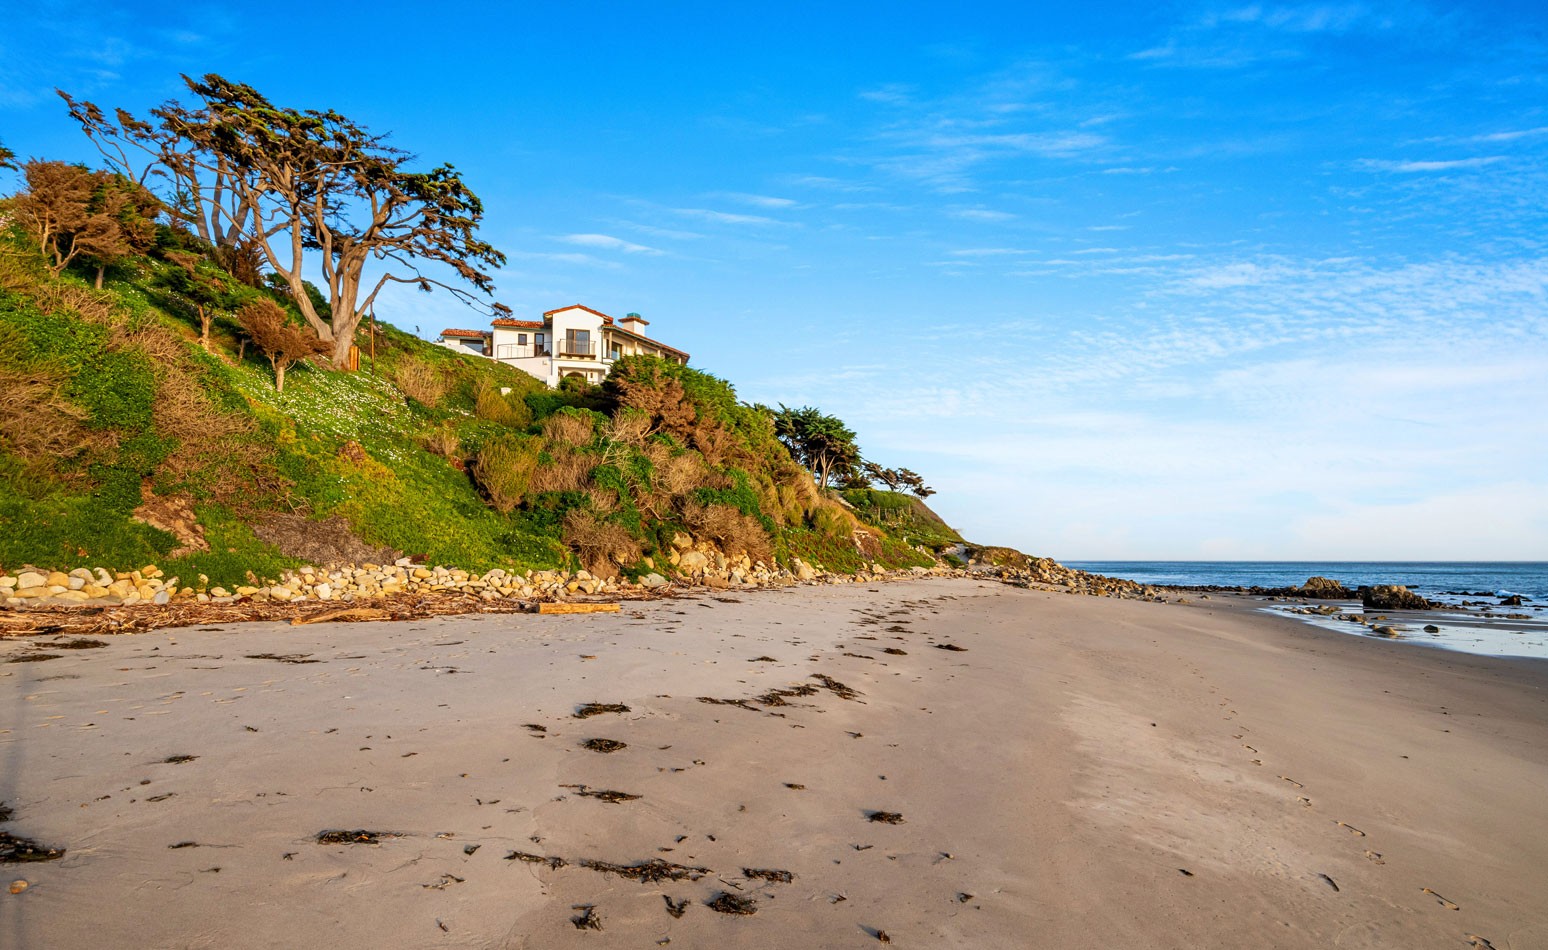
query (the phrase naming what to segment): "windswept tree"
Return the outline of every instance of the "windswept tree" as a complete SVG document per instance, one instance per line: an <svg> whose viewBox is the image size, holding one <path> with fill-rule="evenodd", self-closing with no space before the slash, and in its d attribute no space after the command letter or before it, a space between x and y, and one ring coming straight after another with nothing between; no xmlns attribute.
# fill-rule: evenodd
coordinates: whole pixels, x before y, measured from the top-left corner
<svg viewBox="0 0 1548 950"><path fill-rule="evenodd" d="M196 312L200 323L200 345L206 352L210 352L210 331L215 316L234 305L235 296L232 287L209 265L201 266L205 259L193 252L169 250L164 253L165 257L180 269L167 272L161 279L161 283Z"/></svg>
<svg viewBox="0 0 1548 950"><path fill-rule="evenodd" d="M855 433L840 420L813 407L792 409L782 404L774 414L775 434L785 445L794 459L812 472L821 488L826 489L833 478L840 478L859 466L861 459Z"/></svg>
<svg viewBox="0 0 1548 950"><path fill-rule="evenodd" d="M276 392L283 392L286 370L299 360L329 352L328 346L305 327L293 323L284 309L272 300L260 298L245 305L237 312L237 320L254 344L270 362L275 374Z"/></svg>
<svg viewBox="0 0 1548 950"><path fill-rule="evenodd" d="M217 120L208 109L187 109L173 100L150 110L151 120L141 120L120 107L112 118L90 101L77 100L61 90L55 90L111 168L140 185L162 191L169 217L216 249L217 262L241 278L242 257L251 258L251 213L246 192L236 187L237 178L244 173L228 156L202 149L198 141L210 135Z"/></svg>
<svg viewBox="0 0 1548 950"><path fill-rule="evenodd" d="M13 151L0 142L0 169L10 168L14 169L16 167L14 161L15 155Z"/></svg>
<svg viewBox="0 0 1548 950"><path fill-rule="evenodd" d="M897 492L906 490L921 498L926 498L936 493L934 489L925 485L921 476L907 468L892 469L883 467L873 462L867 461L862 463L861 468L866 478L882 483L889 491Z"/></svg>
<svg viewBox="0 0 1548 950"><path fill-rule="evenodd" d="M406 170L413 158L335 111L299 110L275 105L251 87L209 73L200 80L183 77L200 104L192 109L171 101L150 112L156 122L144 122L119 109L115 125L94 105L65 97L73 114L112 161L129 161L128 144L154 159L175 188L179 214L215 242L250 243L286 285L299 312L318 338L329 343L334 367L344 369L359 324L387 285L400 282L427 292L441 287L471 305L492 292L491 270L504 263L504 256L476 235L483 216L482 204L451 164L421 172ZM317 262L330 313L314 305L305 288L308 262ZM434 275L449 271L456 283ZM490 311L509 312L494 302Z"/></svg>
<svg viewBox="0 0 1548 950"><path fill-rule="evenodd" d="M106 267L118 260L149 249L154 240L159 203L147 190L119 175L62 162L33 160L22 166L27 189L17 197L14 206L24 224L52 259L50 269L56 276L79 257L96 265L96 286L101 289Z"/></svg>

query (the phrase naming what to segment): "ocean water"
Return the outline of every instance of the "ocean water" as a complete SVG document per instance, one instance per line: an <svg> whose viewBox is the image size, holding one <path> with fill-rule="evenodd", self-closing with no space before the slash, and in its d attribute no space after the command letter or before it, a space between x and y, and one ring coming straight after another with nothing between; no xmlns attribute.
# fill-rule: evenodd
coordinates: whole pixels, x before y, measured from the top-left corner
<svg viewBox="0 0 1548 950"><path fill-rule="evenodd" d="M1159 585L1196 586L1290 587L1302 585L1310 576L1321 576L1340 581L1352 590L1362 585L1393 584L1405 585L1431 599L1453 600L1445 595L1457 592L1498 594L1504 592L1530 597L1534 601L1548 603L1548 562L1326 562L1072 561L1065 565L1093 573Z"/></svg>
<svg viewBox="0 0 1548 950"><path fill-rule="evenodd" d="M1429 612L1409 612L1385 623L1394 634L1378 634L1357 601L1345 604L1339 615L1299 615L1300 604L1267 604L1263 609L1328 629L1357 636L1375 637L1483 655L1548 659L1548 562L1189 562L1087 561L1064 563L1073 568L1154 585L1242 587L1296 587L1312 576L1329 577L1351 588L1380 584L1400 584L1446 606ZM1523 606L1500 606L1500 598L1520 594Z"/></svg>

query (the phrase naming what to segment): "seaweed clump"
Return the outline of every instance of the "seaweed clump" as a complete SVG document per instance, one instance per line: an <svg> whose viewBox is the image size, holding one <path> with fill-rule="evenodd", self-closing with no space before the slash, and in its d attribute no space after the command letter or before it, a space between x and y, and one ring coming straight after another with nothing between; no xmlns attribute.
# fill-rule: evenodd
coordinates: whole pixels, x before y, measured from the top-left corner
<svg viewBox="0 0 1548 950"><path fill-rule="evenodd" d="M566 784L560 787L576 789L577 796L595 798L608 803L616 803L637 800L643 797L642 795L611 790L601 789L593 789L585 785Z"/></svg>
<svg viewBox="0 0 1548 950"><path fill-rule="evenodd" d="M901 813L877 810L869 812L867 816L868 821L879 823L896 824L904 823L904 819Z"/></svg>
<svg viewBox="0 0 1548 950"><path fill-rule="evenodd" d="M594 752L605 753L612 753L626 748L627 744L621 741L604 738L591 738L582 743L582 747Z"/></svg>
<svg viewBox="0 0 1548 950"><path fill-rule="evenodd" d="M793 875L789 870L742 868L743 876L752 879L760 879L775 883L792 883Z"/></svg>
<svg viewBox="0 0 1548 950"><path fill-rule="evenodd" d="M841 699L848 700L853 700L860 695L858 691L827 675L818 673L812 674L812 678L817 679L821 684L825 688Z"/></svg>
<svg viewBox="0 0 1548 950"><path fill-rule="evenodd" d="M57 860L65 856L66 848L47 848L35 841L0 831L0 863L27 863Z"/></svg>
<svg viewBox="0 0 1548 950"><path fill-rule="evenodd" d="M553 869L558 869L567 865L566 859L556 856L545 856L518 851L513 851L506 856L504 860L518 860L526 863L541 864L546 864Z"/></svg>
<svg viewBox="0 0 1548 950"><path fill-rule="evenodd" d="M581 867L604 873L610 873L641 883L655 883L661 881L678 881L683 880L696 881L711 872L708 868L675 864L658 858L654 858L631 865L622 865L603 861L588 859L579 862Z"/></svg>
<svg viewBox="0 0 1548 950"><path fill-rule="evenodd" d="M631 711L629 706L618 703L600 703L592 702L581 705L573 714L574 718L583 719L598 715L609 713L626 713Z"/></svg>
<svg viewBox="0 0 1548 950"><path fill-rule="evenodd" d="M589 930L602 931L602 927L600 919L596 912L595 905L572 905L571 909L581 912L571 918L572 924L579 930Z"/></svg>
<svg viewBox="0 0 1548 950"><path fill-rule="evenodd" d="M321 844L378 844L383 839L402 837L400 833L371 831L362 829L350 830L340 830L335 829L321 831L316 837L316 841Z"/></svg>
<svg viewBox="0 0 1548 950"><path fill-rule="evenodd" d="M756 913L756 903L753 899L743 896L724 892L706 904L712 909L723 914L746 916Z"/></svg>

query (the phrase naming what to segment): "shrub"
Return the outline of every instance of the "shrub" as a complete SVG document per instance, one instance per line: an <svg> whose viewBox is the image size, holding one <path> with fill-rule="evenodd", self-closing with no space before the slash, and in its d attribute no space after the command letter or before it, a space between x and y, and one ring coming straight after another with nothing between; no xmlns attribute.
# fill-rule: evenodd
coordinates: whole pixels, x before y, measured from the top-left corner
<svg viewBox="0 0 1548 950"><path fill-rule="evenodd" d="M514 428L524 428L531 420L531 411L524 401L513 400L500 392L499 388L485 380L480 380L474 391L475 413L481 419Z"/></svg>
<svg viewBox="0 0 1548 950"><path fill-rule="evenodd" d="M578 507L566 514L563 524L563 539L577 554L586 570L600 577L613 576L619 567L638 561L644 551L639 542L621 525L607 521L592 511Z"/></svg>
<svg viewBox="0 0 1548 950"><path fill-rule="evenodd" d="M401 360L392 371L392 380L404 394L426 406L434 409L445 395L448 388L446 380L438 368L419 358L411 357Z"/></svg>
<svg viewBox="0 0 1548 950"><path fill-rule="evenodd" d="M473 469L474 477L490 504L503 513L509 513L520 505L528 492L538 465L543 445L541 439L517 436L501 436L486 441L477 455Z"/></svg>

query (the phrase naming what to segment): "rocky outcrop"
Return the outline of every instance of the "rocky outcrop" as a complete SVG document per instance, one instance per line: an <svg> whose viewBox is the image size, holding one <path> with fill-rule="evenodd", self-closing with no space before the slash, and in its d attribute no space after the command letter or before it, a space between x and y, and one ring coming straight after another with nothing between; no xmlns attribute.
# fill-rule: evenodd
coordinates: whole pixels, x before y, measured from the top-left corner
<svg viewBox="0 0 1548 950"><path fill-rule="evenodd" d="M1300 588L1296 589L1295 595L1308 598L1330 600L1337 599L1354 599L1357 595L1348 589L1339 581L1319 576L1312 576Z"/></svg>
<svg viewBox="0 0 1548 950"><path fill-rule="evenodd" d="M1420 595L1401 585L1378 585L1361 589L1362 606L1367 609L1398 610L1426 610L1431 608L1432 604Z"/></svg>

